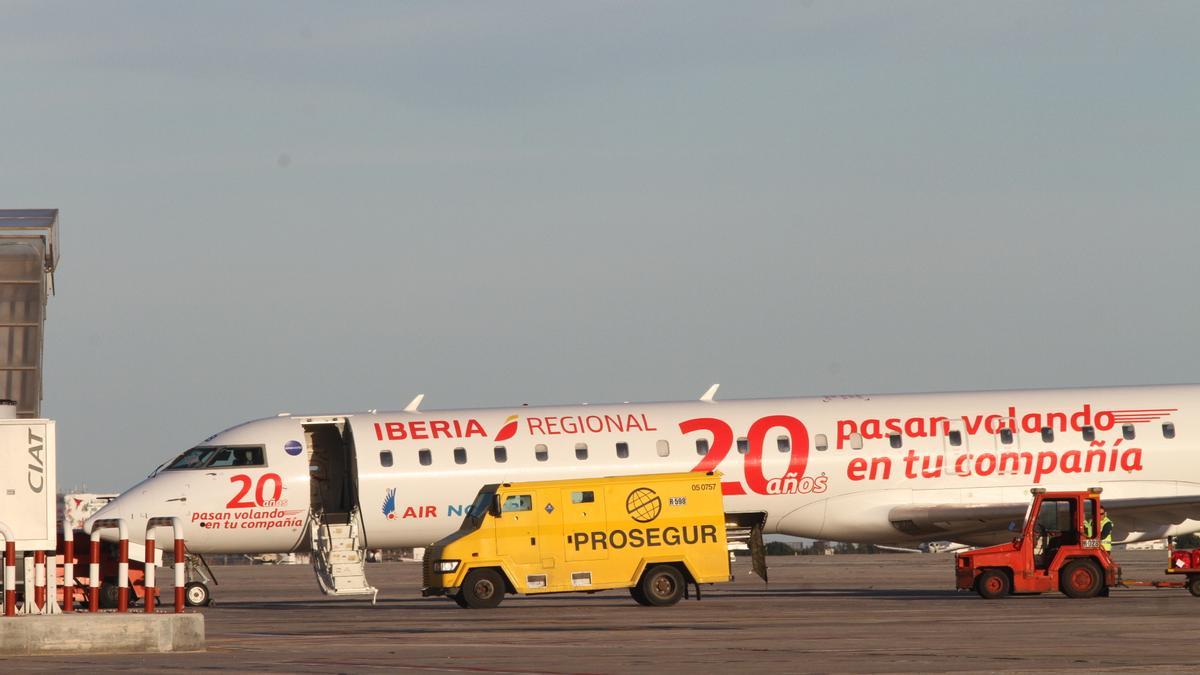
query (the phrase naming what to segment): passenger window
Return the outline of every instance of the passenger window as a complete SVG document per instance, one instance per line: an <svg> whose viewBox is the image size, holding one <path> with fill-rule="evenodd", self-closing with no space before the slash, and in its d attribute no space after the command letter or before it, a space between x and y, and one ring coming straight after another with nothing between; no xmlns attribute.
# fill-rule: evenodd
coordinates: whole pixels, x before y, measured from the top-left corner
<svg viewBox="0 0 1200 675"><path fill-rule="evenodd" d="M1042 442L1047 443L1052 443L1054 439L1054 433L1052 428L1048 427L1043 427L1041 430L1041 438Z"/></svg>
<svg viewBox="0 0 1200 675"><path fill-rule="evenodd" d="M1175 426L1172 422L1162 423L1162 431L1164 438L1169 439L1175 438Z"/></svg>
<svg viewBox="0 0 1200 675"><path fill-rule="evenodd" d="M669 442L666 440L658 440L656 444L657 452L658 456L665 457L669 456L670 449L669 446Z"/></svg>
<svg viewBox="0 0 1200 675"><path fill-rule="evenodd" d="M1005 445L1010 445L1013 443L1014 437L1012 430L1007 428L999 430L999 435L1001 443Z"/></svg>
<svg viewBox="0 0 1200 675"><path fill-rule="evenodd" d="M575 455L577 460L587 460L588 456L588 447L586 443L577 443L575 446Z"/></svg>
<svg viewBox="0 0 1200 675"><path fill-rule="evenodd" d="M624 459L629 457L629 448L628 443L624 442L617 442L616 445L616 453L618 458Z"/></svg>
<svg viewBox="0 0 1200 675"><path fill-rule="evenodd" d="M535 447L535 459L540 462L548 461L548 447L544 444L536 444Z"/></svg>
<svg viewBox="0 0 1200 675"><path fill-rule="evenodd" d="M1122 435L1125 440L1134 440L1135 436L1135 429L1133 424L1123 424L1122 427Z"/></svg>
<svg viewBox="0 0 1200 675"><path fill-rule="evenodd" d="M393 467L393 455L390 450L380 451L380 463L382 467Z"/></svg>
<svg viewBox="0 0 1200 675"><path fill-rule="evenodd" d="M855 432L850 434L851 449L856 450L861 450L863 447L863 436L859 433Z"/></svg>
<svg viewBox="0 0 1200 675"><path fill-rule="evenodd" d="M782 435L777 437L777 446L778 450L782 453L790 452L790 439L788 436Z"/></svg>
<svg viewBox="0 0 1200 675"><path fill-rule="evenodd" d="M504 500L501 508L502 512L514 512L531 511L533 507L531 495L507 495Z"/></svg>
<svg viewBox="0 0 1200 675"><path fill-rule="evenodd" d="M588 503L594 503L594 491L573 491L571 498L573 504Z"/></svg>
<svg viewBox="0 0 1200 675"><path fill-rule="evenodd" d="M1081 428L1083 440L1090 441L1088 442L1095 440L1095 431L1094 427L1090 426L1085 426Z"/></svg>
<svg viewBox="0 0 1200 675"><path fill-rule="evenodd" d="M749 443L747 438L742 437L737 439L737 450L739 454L747 454L749 450Z"/></svg>
<svg viewBox="0 0 1200 675"><path fill-rule="evenodd" d="M494 458L496 463L506 463L507 459L507 452L505 446L494 446Z"/></svg>
<svg viewBox="0 0 1200 675"><path fill-rule="evenodd" d="M708 439L697 439L696 444L697 455L707 455L710 448Z"/></svg>
<svg viewBox="0 0 1200 675"><path fill-rule="evenodd" d="M428 466L432 464L432 457L430 449L420 449L418 454L419 460L420 465L424 466Z"/></svg>
<svg viewBox="0 0 1200 675"><path fill-rule="evenodd" d="M814 443L818 451L824 451L828 449L828 445L827 436L824 434L816 434L814 438Z"/></svg>
<svg viewBox="0 0 1200 675"><path fill-rule="evenodd" d="M902 437L898 434L889 434L889 439L890 447L894 449L898 449L902 447L903 443Z"/></svg>
<svg viewBox="0 0 1200 675"><path fill-rule="evenodd" d="M949 441L951 446L957 447L962 445L962 432L959 430L951 430L948 435Z"/></svg>
<svg viewBox="0 0 1200 675"><path fill-rule="evenodd" d="M459 465L467 463L467 456L466 449L462 447L456 447L453 451L454 462Z"/></svg>

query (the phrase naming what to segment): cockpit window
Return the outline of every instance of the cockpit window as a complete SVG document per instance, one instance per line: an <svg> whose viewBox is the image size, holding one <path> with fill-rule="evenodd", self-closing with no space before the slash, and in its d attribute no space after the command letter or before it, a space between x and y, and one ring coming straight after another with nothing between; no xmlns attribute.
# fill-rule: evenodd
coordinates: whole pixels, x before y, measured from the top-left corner
<svg viewBox="0 0 1200 675"><path fill-rule="evenodd" d="M164 470L172 470L202 468L243 467L265 466L263 446L199 446L186 451L166 466Z"/></svg>

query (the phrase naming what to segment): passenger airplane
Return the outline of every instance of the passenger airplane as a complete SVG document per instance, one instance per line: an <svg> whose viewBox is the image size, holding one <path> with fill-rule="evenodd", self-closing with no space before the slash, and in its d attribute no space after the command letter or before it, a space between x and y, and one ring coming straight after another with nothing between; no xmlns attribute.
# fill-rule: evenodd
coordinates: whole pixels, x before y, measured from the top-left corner
<svg viewBox="0 0 1200 675"><path fill-rule="evenodd" d="M681 471L721 471L731 522L765 532L827 540L908 545L937 539L984 545L1008 539L1020 527L1032 488L1073 489L1101 486L1120 542L1147 540L1200 531L1200 387L1190 385L716 401L716 384L697 402L422 411L420 395L404 411L325 415L282 415L241 424L212 436L167 463L98 512L93 519L120 517L138 524L153 516L182 516L189 549L195 553L280 553L311 550L325 592L370 592L360 565L366 548L422 547L456 529L477 490L486 483ZM205 601L208 589L196 582L188 598Z"/></svg>

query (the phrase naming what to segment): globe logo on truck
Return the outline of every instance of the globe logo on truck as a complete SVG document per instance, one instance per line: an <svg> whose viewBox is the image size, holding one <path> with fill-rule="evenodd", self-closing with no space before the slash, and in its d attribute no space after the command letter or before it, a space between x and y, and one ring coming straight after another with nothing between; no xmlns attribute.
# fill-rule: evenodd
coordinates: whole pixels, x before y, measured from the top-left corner
<svg viewBox="0 0 1200 675"><path fill-rule="evenodd" d="M626 506L628 514L636 521L640 523L647 523L656 519L661 512L662 507L661 498L650 488L641 487L633 490L627 497Z"/></svg>

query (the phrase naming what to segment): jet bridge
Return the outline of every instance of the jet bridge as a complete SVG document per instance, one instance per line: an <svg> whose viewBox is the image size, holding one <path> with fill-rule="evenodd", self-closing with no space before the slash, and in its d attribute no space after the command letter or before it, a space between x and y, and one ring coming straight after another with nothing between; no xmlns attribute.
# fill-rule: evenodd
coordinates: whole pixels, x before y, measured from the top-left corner
<svg viewBox="0 0 1200 675"><path fill-rule="evenodd" d="M48 297L54 293L54 272L59 258L58 209L26 209L22 210L0 210L0 399L16 401L18 418L39 418L42 395L43 332Z"/></svg>

